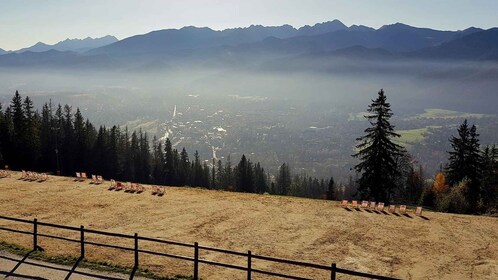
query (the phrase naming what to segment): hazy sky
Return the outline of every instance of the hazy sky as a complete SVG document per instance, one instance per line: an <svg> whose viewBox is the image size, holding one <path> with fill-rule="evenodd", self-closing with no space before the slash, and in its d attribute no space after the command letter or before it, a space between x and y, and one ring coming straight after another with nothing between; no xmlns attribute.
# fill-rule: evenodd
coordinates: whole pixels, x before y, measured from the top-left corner
<svg viewBox="0 0 498 280"><path fill-rule="evenodd" d="M188 25L205 26L217 29L248 26L252 24L273 25L291 24L296 27L337 19L348 25L361 24L377 28L385 24L400 22L415 26L449 30L465 29L470 26L485 28L498 26L498 0L492 0L161 0L0 0L0 48L10 50L30 46L39 41L51 44L69 38L100 37L106 35L114 35L120 39L133 35L146 33L153 30L182 27Z"/></svg>

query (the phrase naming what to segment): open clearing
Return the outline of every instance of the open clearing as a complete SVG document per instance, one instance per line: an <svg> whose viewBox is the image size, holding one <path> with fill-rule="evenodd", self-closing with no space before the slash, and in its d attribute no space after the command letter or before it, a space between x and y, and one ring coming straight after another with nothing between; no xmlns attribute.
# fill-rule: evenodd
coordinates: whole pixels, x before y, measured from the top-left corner
<svg viewBox="0 0 498 280"><path fill-rule="evenodd" d="M338 202L252 194L245 194L189 188L167 188L165 197L152 196L149 190L139 195L107 190L108 183L99 186L74 181L65 177L50 177L49 181L41 183L17 180L20 174L16 173L10 178L0 179L0 215L29 219L37 218L41 221L74 226L84 225L89 228L113 232L131 234L136 232L140 235L190 243L197 241L201 244L238 251L250 250L255 254L307 261L328 265L335 261L338 267L408 279L498 279L498 218L423 212L427 220L410 214L411 218L407 217L346 210L338 206ZM192 275L192 263L160 257L141 256L140 266L165 275ZM87 259L107 260L119 264L132 266L133 253L87 247ZM253 268L283 272L326 280L330 275L311 270L260 261L254 261ZM41 237L39 242L48 254L77 256L79 251L77 245ZM200 273L204 279L245 279L245 273L201 264ZM201 258L241 265L245 265L247 260L219 253L201 251ZM0 240L29 247L32 243L30 237L0 230ZM139 245L150 250L193 256L193 251L167 246L153 246L144 242ZM88 235L86 240L104 241L112 244L132 246L132 242L123 241L110 237L99 237ZM40 232L75 238L79 238L77 234L40 227ZM0 220L0 227L12 227L12 222ZM254 275L254 279L266 279L260 275ZM338 279L350 279L340 275Z"/></svg>

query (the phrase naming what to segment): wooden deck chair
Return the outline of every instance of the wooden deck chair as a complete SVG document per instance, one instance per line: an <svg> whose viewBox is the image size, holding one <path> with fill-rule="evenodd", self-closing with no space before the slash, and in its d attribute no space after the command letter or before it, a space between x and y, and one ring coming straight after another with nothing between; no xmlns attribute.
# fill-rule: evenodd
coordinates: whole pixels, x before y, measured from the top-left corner
<svg viewBox="0 0 498 280"><path fill-rule="evenodd" d="M356 200L352 200L352 207L354 208L358 208L358 202Z"/></svg>
<svg viewBox="0 0 498 280"><path fill-rule="evenodd" d="M138 182L136 185L136 193L140 193L144 192L145 188L140 184Z"/></svg>
<svg viewBox="0 0 498 280"><path fill-rule="evenodd" d="M0 178L4 178L8 177L7 171L3 170L0 170Z"/></svg>
<svg viewBox="0 0 498 280"><path fill-rule="evenodd" d="M400 205L400 206L399 210L400 214L406 214L406 205Z"/></svg>
<svg viewBox="0 0 498 280"><path fill-rule="evenodd" d="M382 212L384 210L384 206L385 207L383 202L379 202L381 203L378 203L377 208L378 211Z"/></svg>
<svg viewBox="0 0 498 280"><path fill-rule="evenodd" d="M82 182L86 180L88 178L86 173L84 172L82 172L81 175L81 180Z"/></svg>
<svg viewBox="0 0 498 280"><path fill-rule="evenodd" d="M369 208L372 210L375 210L376 206L376 202L372 201L371 200Z"/></svg>
<svg viewBox="0 0 498 280"><path fill-rule="evenodd" d="M102 184L103 182L104 181L102 176L98 175L97 178L97 184Z"/></svg>
<svg viewBox="0 0 498 280"><path fill-rule="evenodd" d="M43 182L47 180L48 178L47 174L45 173L40 173L38 177L38 181L41 182Z"/></svg>
<svg viewBox="0 0 498 280"><path fill-rule="evenodd" d="M27 177L27 172L24 170L22 170L22 173L20 178L18 179L22 180L25 180Z"/></svg>
<svg viewBox="0 0 498 280"><path fill-rule="evenodd" d="M91 184L97 184L97 176L93 174L92 175L92 179Z"/></svg>
<svg viewBox="0 0 498 280"><path fill-rule="evenodd" d="M362 201L361 208L367 208L368 206L368 201Z"/></svg>
<svg viewBox="0 0 498 280"><path fill-rule="evenodd" d="M79 172L74 173L76 174L76 179L73 181L80 181L81 179L81 173Z"/></svg>
<svg viewBox="0 0 498 280"><path fill-rule="evenodd" d="M415 214L415 215L420 216L422 215L422 208L423 207L420 206L416 207Z"/></svg>
<svg viewBox="0 0 498 280"><path fill-rule="evenodd" d="M348 207L348 200L342 200L341 205L343 207Z"/></svg>
<svg viewBox="0 0 498 280"><path fill-rule="evenodd" d="M123 190L125 186L124 183L118 181L117 183L116 181L116 185L115 190L118 191Z"/></svg>
<svg viewBox="0 0 498 280"><path fill-rule="evenodd" d="M153 195L156 195L159 191L159 187L155 185L152 186L152 190L151 194Z"/></svg>
<svg viewBox="0 0 498 280"><path fill-rule="evenodd" d="M159 188L159 191L157 195L159 196L163 196L165 193L165 188L166 187L162 186L157 188Z"/></svg>
<svg viewBox="0 0 498 280"><path fill-rule="evenodd" d="M391 213L395 213L395 205L389 205L388 211Z"/></svg>
<svg viewBox="0 0 498 280"><path fill-rule="evenodd" d="M117 185L115 180L113 179L111 179L111 184L109 188L107 189L109 190L113 190L115 189Z"/></svg>
<svg viewBox="0 0 498 280"><path fill-rule="evenodd" d="M128 192L132 193L136 191L136 185L135 183L127 182L124 188L125 190L123 191Z"/></svg>

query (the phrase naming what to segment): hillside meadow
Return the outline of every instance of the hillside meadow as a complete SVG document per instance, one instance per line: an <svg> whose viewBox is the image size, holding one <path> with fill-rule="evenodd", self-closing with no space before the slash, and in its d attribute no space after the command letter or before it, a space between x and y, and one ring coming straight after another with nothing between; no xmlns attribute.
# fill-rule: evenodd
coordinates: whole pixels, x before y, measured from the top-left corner
<svg viewBox="0 0 498 280"><path fill-rule="evenodd" d="M75 182L72 178L51 176L46 183L19 181L20 173L14 172L10 178L0 179L0 215L28 219L38 218L40 221L75 226L83 225L92 229L145 236L222 248L243 252L250 250L255 254L306 261L328 265L335 261L338 267L407 279L498 279L498 219L492 217L423 212L424 219L409 212L409 217L345 210L335 201L316 200L288 197L239 193L190 188L167 187L164 197L152 196L149 185L144 193L134 194L107 190L109 182L99 185L92 185L89 180L85 182ZM163 275L192 275L192 263L161 257L141 255L140 263L142 267ZM319 279L328 279L330 275L315 270L254 260L253 268L286 273ZM132 266L133 253L87 246L86 253L89 260L104 260L118 264ZM78 245L40 237L39 244L45 249L47 254L60 255L79 255ZM202 264L199 272L203 279L244 279L246 273ZM246 259L219 253L201 251L200 258L246 266ZM192 250L169 246L158 246L142 241L139 246L144 249L193 256ZM32 243L31 237L0 230L0 240L29 247ZM88 234L85 239L119 245L132 246L134 242ZM40 232L54 234L65 237L78 238L78 234L40 227ZM0 219L0 227L12 227L14 223ZM268 279L263 276L255 274L253 279ZM29 226L17 226L21 229L31 230ZM337 279L352 279L345 275Z"/></svg>

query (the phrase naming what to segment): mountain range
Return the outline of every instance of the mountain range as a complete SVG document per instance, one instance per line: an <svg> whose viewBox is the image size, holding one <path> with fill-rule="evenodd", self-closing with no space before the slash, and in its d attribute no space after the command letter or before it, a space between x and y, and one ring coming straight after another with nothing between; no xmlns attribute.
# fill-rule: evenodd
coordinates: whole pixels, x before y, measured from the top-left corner
<svg viewBox="0 0 498 280"><path fill-rule="evenodd" d="M64 40L52 45L46 44L42 42L39 42L34 45L30 47L24 48L14 51L9 52L21 53L26 51L35 52L45 52L50 50L63 51L72 51L82 53L94 48L96 48L117 42L119 40L113 36L108 35L100 38L94 38L88 37L84 39L68 39ZM2 52L7 53L6 51L0 49L0 55Z"/></svg>
<svg viewBox="0 0 498 280"><path fill-rule="evenodd" d="M489 60L498 61L498 28L484 30L472 27L461 31L443 31L426 28L419 28L400 23L382 26L379 30L357 24L348 27L338 20L295 28L289 25L271 26L252 25L245 28L235 28L218 31L205 27L186 27L179 29L166 29L129 37L118 41L115 37L109 36L95 39L87 38L82 40L76 39L62 41L54 45L39 43L31 47L8 53L0 49L0 67L23 67L44 66L69 68L88 67L123 67L127 68L170 67L174 64L194 61L199 64L220 63L237 63L242 61L261 62L275 61L284 58L302 58L307 56L320 57L341 57L359 59L381 59L386 60L399 59L450 60L473 60L478 61Z"/></svg>

